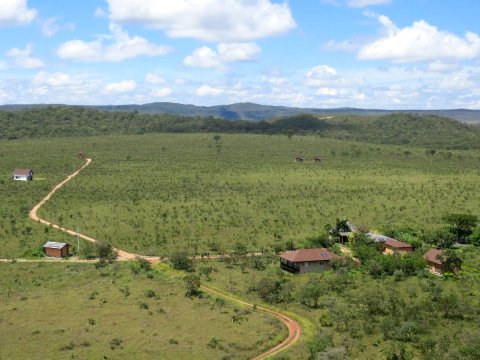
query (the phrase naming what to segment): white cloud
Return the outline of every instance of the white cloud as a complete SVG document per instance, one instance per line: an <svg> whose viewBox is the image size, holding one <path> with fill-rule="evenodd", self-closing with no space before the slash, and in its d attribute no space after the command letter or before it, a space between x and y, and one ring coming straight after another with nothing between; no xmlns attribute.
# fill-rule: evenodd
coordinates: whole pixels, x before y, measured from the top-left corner
<svg viewBox="0 0 480 360"><path fill-rule="evenodd" d="M32 57L33 48L31 44L28 44L25 49L13 48L6 52L6 56L12 59L13 63L12 65L16 67L31 69L36 68L43 67L44 65L43 61L37 58Z"/></svg>
<svg viewBox="0 0 480 360"><path fill-rule="evenodd" d="M388 17L381 15L376 15L379 22L383 25L387 32L387 34L381 38L362 47L358 53L358 58L362 60L390 60L396 62L410 62L436 60L461 60L472 59L480 56L480 38L477 34L470 32L466 33L464 38L448 32L442 31L422 20L414 22L412 26L407 27L400 29L395 26ZM375 16L375 14L367 13L368 16Z"/></svg>
<svg viewBox="0 0 480 360"><path fill-rule="evenodd" d="M185 58L183 62L186 66L192 67L205 68L212 68L223 69L224 65L219 57L219 54L214 50L208 47L202 47L197 49L190 55Z"/></svg>
<svg viewBox="0 0 480 360"><path fill-rule="evenodd" d="M148 73L145 77L145 82L149 83L154 85L163 84L166 82L163 78L157 75L152 73Z"/></svg>
<svg viewBox="0 0 480 360"><path fill-rule="evenodd" d="M325 85L329 83L333 80L337 78L337 71L333 68L327 65L319 65L309 70L305 73L306 85L311 86L321 86Z"/></svg>
<svg viewBox="0 0 480 360"><path fill-rule="evenodd" d="M447 73L454 71L461 69L460 68L459 64L455 63L448 63L440 61L435 61L429 64L428 65L428 70L432 72Z"/></svg>
<svg viewBox="0 0 480 360"><path fill-rule="evenodd" d="M103 37L91 42L87 42L80 40L73 40L62 44L57 51L57 55L61 58L80 61L95 62L118 62L139 56L157 56L164 55L170 51L169 47L162 45L157 45L149 43L146 39L138 36L130 37L128 33L122 30L120 26L110 23L109 28L111 32L112 36ZM104 38L112 39L113 43L106 45L104 43Z"/></svg>
<svg viewBox="0 0 480 360"><path fill-rule="evenodd" d="M333 96L334 96L338 95L338 90L334 88L326 87L322 87L317 90L316 95Z"/></svg>
<svg viewBox="0 0 480 360"><path fill-rule="evenodd" d="M260 81L271 84L275 86L279 86L283 85L288 82L288 79L284 77L278 76L262 76Z"/></svg>
<svg viewBox="0 0 480 360"><path fill-rule="evenodd" d="M224 90L219 88L211 87L207 85L203 85L195 91L195 94L198 96L216 96L220 95L224 93Z"/></svg>
<svg viewBox="0 0 480 360"><path fill-rule="evenodd" d="M2 0L0 4L1 5L0 16L0 26L7 26L16 25L27 24L34 20L37 15L37 11L28 7L27 0Z"/></svg>
<svg viewBox="0 0 480 360"><path fill-rule="evenodd" d="M205 46L197 49L190 55L184 59L184 64L189 67L225 69L225 62L242 62L254 60L261 50L257 44L253 43L222 43L217 46L217 50Z"/></svg>
<svg viewBox="0 0 480 360"><path fill-rule="evenodd" d="M127 80L123 81L110 83L104 86L103 93L107 94L118 93L123 93L130 92L136 89L137 85L135 81L133 80Z"/></svg>
<svg viewBox="0 0 480 360"><path fill-rule="evenodd" d="M81 81L75 78L68 74L60 72L53 73L49 73L42 71L36 74L32 80L32 84L36 86L64 87L66 86L75 85L81 83Z"/></svg>
<svg viewBox="0 0 480 360"><path fill-rule="evenodd" d="M351 51L359 49L361 46L359 42L352 39L348 39L340 42L334 41L336 40L331 40L322 45L322 49L329 51Z"/></svg>
<svg viewBox="0 0 480 360"><path fill-rule="evenodd" d="M348 6L353 7L360 8L375 5L383 5L388 4L392 1L390 0L348 0L347 3Z"/></svg>
<svg viewBox="0 0 480 360"><path fill-rule="evenodd" d="M111 20L115 22L122 22L139 23L164 30L170 37L179 38L191 38L216 42L245 42L285 33L295 27L296 25L287 3L277 4L273 3L268 0L179 0L174 1L168 0L107 0Z"/></svg>
<svg viewBox="0 0 480 360"><path fill-rule="evenodd" d="M172 94L172 89L168 88L161 88L159 89L152 89L151 91L151 95L155 97L166 97Z"/></svg>
<svg viewBox="0 0 480 360"><path fill-rule="evenodd" d="M62 30L74 30L75 28L75 24L71 23L61 24L59 24L59 18L55 17L54 17L43 20L40 20L39 22L41 29L41 31L43 36L49 38L53 36L57 33Z"/></svg>

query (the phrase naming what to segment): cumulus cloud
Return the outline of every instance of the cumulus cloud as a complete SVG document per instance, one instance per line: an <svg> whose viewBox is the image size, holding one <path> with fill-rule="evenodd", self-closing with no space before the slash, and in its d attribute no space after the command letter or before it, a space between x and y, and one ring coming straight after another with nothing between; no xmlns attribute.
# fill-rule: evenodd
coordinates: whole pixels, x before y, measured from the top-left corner
<svg viewBox="0 0 480 360"><path fill-rule="evenodd" d="M77 84L81 83L80 79L72 77L70 74L59 72L52 73L48 73L44 71L41 71L33 77L32 82L33 85L40 86L63 87Z"/></svg>
<svg viewBox="0 0 480 360"><path fill-rule="evenodd" d="M162 97L166 97L172 94L172 89L168 88L160 88L158 89L152 89L150 93L151 93L152 96L162 98Z"/></svg>
<svg viewBox="0 0 480 360"><path fill-rule="evenodd" d="M135 81L133 80L126 80L124 81L108 83L103 89L103 93L106 94L119 93L123 93L130 92L136 89L137 85Z"/></svg>
<svg viewBox="0 0 480 360"><path fill-rule="evenodd" d="M173 1L169 0L107 0L109 9L110 19L115 22L120 22L138 23L158 28L166 32L168 36L175 38L191 38L215 42L246 42L275 35L283 34L294 28L296 25L287 3L277 4L273 3L269 0L204 0L200 1L182 0Z"/></svg>
<svg viewBox="0 0 480 360"><path fill-rule="evenodd" d="M192 67L225 69L225 62L242 62L254 60L261 50L257 44L253 43L222 43L218 45L216 50L209 47L202 47L197 49L190 55L184 59L184 65Z"/></svg>
<svg viewBox="0 0 480 360"><path fill-rule="evenodd" d="M43 67L44 65L43 61L37 58L32 57L33 48L32 44L28 44L24 49L16 48L11 49L6 52L6 56L12 59L12 65L16 67L31 69L36 68Z"/></svg>
<svg viewBox="0 0 480 360"><path fill-rule="evenodd" d="M109 28L111 35L106 37L100 37L96 40L91 42L87 42L80 40L74 40L63 43L57 50L57 54L60 58L80 61L93 62L118 62L139 56L159 56L164 55L170 51L169 47L162 45L156 45L149 42L144 38L138 36L130 37L128 33L122 30L120 26L110 23ZM104 44L105 38L113 40L112 44Z"/></svg>
<svg viewBox="0 0 480 360"><path fill-rule="evenodd" d="M208 85L203 85L196 90L195 93L198 96L216 96L220 95L224 93L224 90L220 88L212 87L211 87Z"/></svg>
<svg viewBox="0 0 480 360"><path fill-rule="evenodd" d="M313 87L323 86L329 83L337 78L337 71L333 68L327 65L320 65L308 70L305 74L305 84L308 86L315 86Z"/></svg>
<svg viewBox="0 0 480 360"><path fill-rule="evenodd" d="M0 4L1 5L0 18L0 26L10 26L15 25L28 24L36 18L37 14L36 10L28 7L27 0L2 0Z"/></svg>
<svg viewBox="0 0 480 360"><path fill-rule="evenodd" d="M385 35L379 39L363 46L358 53L358 58L362 60L390 60L396 62L413 62L445 59L454 60L461 60L472 59L480 56L480 38L477 34L470 32L466 33L465 37L460 37L446 31L442 31L423 20L417 21L410 26L403 28L397 28L395 24L387 17L383 15L376 15L377 19L383 26L386 31Z"/></svg>
<svg viewBox="0 0 480 360"><path fill-rule="evenodd" d="M59 24L59 18L55 17L54 17L43 20L40 20L39 22L41 30L43 36L49 38L53 36L57 33L62 30L73 30L75 29L75 25L73 23Z"/></svg>
<svg viewBox="0 0 480 360"><path fill-rule="evenodd" d="M166 81L161 77L153 73L148 73L145 77L145 82L146 82L153 85L164 84Z"/></svg>
<svg viewBox="0 0 480 360"><path fill-rule="evenodd" d="M353 7L360 8L375 5L383 5L388 4L392 1L390 0L348 0L347 3L348 6Z"/></svg>

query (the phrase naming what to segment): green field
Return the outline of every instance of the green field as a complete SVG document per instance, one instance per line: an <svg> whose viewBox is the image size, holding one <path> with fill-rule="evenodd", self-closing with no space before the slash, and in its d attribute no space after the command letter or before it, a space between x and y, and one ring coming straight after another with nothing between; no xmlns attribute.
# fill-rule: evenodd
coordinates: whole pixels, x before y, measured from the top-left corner
<svg viewBox="0 0 480 360"><path fill-rule="evenodd" d="M228 252L243 245L250 251L283 247L288 239L297 243L306 237L322 231L325 224L333 222L337 217L348 217L357 224L369 227L407 225L419 229L441 226L444 213L457 212L478 214L480 199L480 154L479 150L461 151L437 151L434 156L426 156L425 149L332 140L316 136L221 135L220 140L214 140L214 134L157 134L143 135L1 141L0 159L1 171L0 191L4 197L0 207L0 236L3 240L0 256L18 256L33 251L47 239L69 241L75 240L30 221L27 217L28 209L56 183L82 164L75 156L82 149L93 159L92 164L57 193L39 212L40 216L127 250L150 255L168 255L177 250L186 249L193 253L208 253ZM9 181L11 171L15 168L32 167L37 178L45 178L28 184ZM305 163L296 163L292 160L298 154L306 157ZM324 158L320 164L311 160L318 154Z"/></svg>
<svg viewBox="0 0 480 360"><path fill-rule="evenodd" d="M390 276L375 279L359 270L351 270L347 272L341 270L299 275L292 275L279 270L279 260L275 257L258 259L262 266L254 267L251 258L239 258L233 261L208 260L197 266L198 270L211 266L210 280L202 279L209 285L225 290L238 297L256 303L265 302L259 295L265 280L271 284L277 284L272 288L280 300L271 304L298 317L304 327L304 335L301 341L283 354L281 359L384 359L464 359L471 360L478 359L480 352L480 330L478 323L480 312L480 290L478 272L480 268L480 252L477 248L469 247L464 249L465 266L469 269L459 278L446 279L426 273L422 276L410 277L401 279ZM316 306L311 298L313 288L318 289Z"/></svg>
<svg viewBox="0 0 480 360"><path fill-rule="evenodd" d="M0 359L215 359L248 359L273 346L284 338L287 330L274 318L253 310L235 306L204 293L202 297L186 298L183 280L164 267L147 273L141 272L135 275L133 271L134 263L115 263L99 270L93 264L13 263L0 263ZM238 321L231 321L235 317Z"/></svg>

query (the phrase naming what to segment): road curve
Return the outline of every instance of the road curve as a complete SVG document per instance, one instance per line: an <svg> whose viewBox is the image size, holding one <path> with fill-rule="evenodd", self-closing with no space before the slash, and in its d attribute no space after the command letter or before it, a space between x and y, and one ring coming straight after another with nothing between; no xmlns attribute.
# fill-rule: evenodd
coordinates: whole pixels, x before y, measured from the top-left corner
<svg viewBox="0 0 480 360"><path fill-rule="evenodd" d="M29 215L30 219L48 226L59 230L73 236L78 236L83 239L93 243L97 243L97 240L93 238L83 234L78 233L70 229L65 228L41 218L37 214L37 212L55 193L58 190L73 178L77 175L92 162L92 159L87 159L84 165L76 171L68 176L61 182L54 187L45 197L30 210ZM136 258L137 255L132 253L127 252L120 249L114 249L118 254L118 260L130 260Z"/></svg>
<svg viewBox="0 0 480 360"><path fill-rule="evenodd" d="M282 322L288 328L288 336L279 344L252 359L253 360L261 360L278 353L294 344L301 337L301 327L299 323L293 319L279 312L260 306L249 303L235 298L202 284L202 289L235 302L251 307L255 307L257 309L274 316ZM37 212L55 193L59 189L78 174L92 162L92 159L86 159L85 164L76 171L68 176L51 190L45 197L30 210L29 215L30 219L45 225L59 230L73 236L78 236L83 239L93 243L97 243L97 240L86 235L78 233L70 229L65 228L38 217ZM162 261L162 257L148 257L142 256L119 249L113 248L118 254L118 260L132 260L138 257L142 257L152 262Z"/></svg>
<svg viewBox="0 0 480 360"><path fill-rule="evenodd" d="M261 354L251 359L252 360L260 360L276 354L286 349L291 346L300 338L301 334L301 327L299 323L295 320L286 315L274 310L269 309L264 307L243 301L211 288L205 285L201 285L202 289L219 296L226 298L230 300L246 306L253 307L264 312L274 316L279 320L287 327L288 331L288 335L283 341L272 348Z"/></svg>

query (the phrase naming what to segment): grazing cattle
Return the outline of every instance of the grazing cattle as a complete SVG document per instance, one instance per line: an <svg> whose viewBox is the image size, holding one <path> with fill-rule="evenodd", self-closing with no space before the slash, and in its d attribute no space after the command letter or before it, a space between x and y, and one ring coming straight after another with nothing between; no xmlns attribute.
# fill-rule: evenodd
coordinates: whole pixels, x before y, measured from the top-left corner
<svg viewBox="0 0 480 360"><path fill-rule="evenodd" d="M303 162L304 161L304 157L298 156L296 157L295 158L295 162Z"/></svg>

